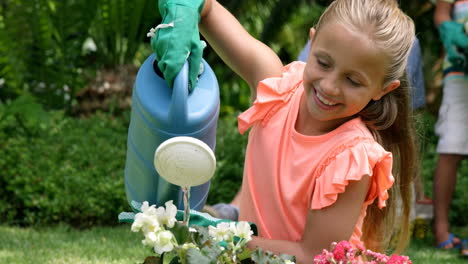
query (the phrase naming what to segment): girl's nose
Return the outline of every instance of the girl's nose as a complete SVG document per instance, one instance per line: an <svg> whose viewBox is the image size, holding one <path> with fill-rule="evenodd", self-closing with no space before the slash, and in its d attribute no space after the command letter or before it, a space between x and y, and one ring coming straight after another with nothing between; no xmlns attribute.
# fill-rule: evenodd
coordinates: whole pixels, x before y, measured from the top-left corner
<svg viewBox="0 0 468 264"><path fill-rule="evenodd" d="M327 77L322 79L320 85L320 86L322 89L322 91L328 95L333 96L337 96L339 93L338 83L339 83L337 79L332 76L327 76Z"/></svg>

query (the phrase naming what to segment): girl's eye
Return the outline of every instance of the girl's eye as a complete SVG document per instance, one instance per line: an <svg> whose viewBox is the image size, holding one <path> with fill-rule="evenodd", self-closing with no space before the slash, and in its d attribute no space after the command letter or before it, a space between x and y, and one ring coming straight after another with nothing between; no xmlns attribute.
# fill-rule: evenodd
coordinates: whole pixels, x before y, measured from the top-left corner
<svg viewBox="0 0 468 264"><path fill-rule="evenodd" d="M353 79L348 77L347 79L351 85L356 86L357 87L362 85L357 81L353 80Z"/></svg>
<svg viewBox="0 0 468 264"><path fill-rule="evenodd" d="M317 61L318 65L322 67L323 68L329 68L329 65L325 62L319 59L317 59Z"/></svg>

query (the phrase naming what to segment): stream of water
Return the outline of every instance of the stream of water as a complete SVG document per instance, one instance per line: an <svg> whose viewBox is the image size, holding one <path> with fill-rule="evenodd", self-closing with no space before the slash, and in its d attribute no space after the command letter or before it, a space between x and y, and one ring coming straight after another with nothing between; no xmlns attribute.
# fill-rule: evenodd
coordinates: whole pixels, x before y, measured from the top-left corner
<svg viewBox="0 0 468 264"><path fill-rule="evenodd" d="M187 227L189 225L190 215L190 187L182 187L183 194L184 210L183 225L184 223Z"/></svg>

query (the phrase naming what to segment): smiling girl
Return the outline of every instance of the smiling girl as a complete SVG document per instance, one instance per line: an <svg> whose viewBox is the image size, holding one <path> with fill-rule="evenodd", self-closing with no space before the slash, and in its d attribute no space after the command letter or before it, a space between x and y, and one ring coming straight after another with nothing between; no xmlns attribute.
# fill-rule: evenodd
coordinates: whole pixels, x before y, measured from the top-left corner
<svg viewBox="0 0 468 264"><path fill-rule="evenodd" d="M242 134L250 128L242 187L239 195L240 207L240 219L256 223L260 233L250 244L270 251L295 255L300 263L311 262L313 256L334 241L348 240L354 244L364 243L367 248L382 251L397 227L400 231L400 250L404 247L408 235L410 203L410 184L417 170L413 129L409 115L409 97L404 75L408 56L415 34L413 21L401 11L394 0L336 0L326 10L310 34L313 43L307 63L295 62L285 66L271 49L248 34L231 14L214 0L207 0L201 15L200 28L203 35L225 62L249 84L254 101L253 106L239 116L239 129ZM396 223L395 207L397 199L402 203L401 215Z"/></svg>
<svg viewBox="0 0 468 264"><path fill-rule="evenodd" d="M404 76L408 56L415 34L413 21L401 11L394 0L336 0L325 10L315 29L310 30L312 45L307 63L295 62L284 66L278 57L269 47L252 37L228 11L214 0L206 0L199 25L201 33L224 61L250 85L254 104L238 117L240 133L244 133L250 129L241 191L238 196L240 211L239 219L256 223L260 234L248 244L277 253L287 253L296 256L299 263L312 263L313 257L335 241L348 240L355 245L363 243L369 249L384 250L397 229L399 230L399 249L403 249L408 238L411 189L411 182L417 171L414 136L410 118L408 89ZM401 206L400 215L394 214L397 201Z"/></svg>

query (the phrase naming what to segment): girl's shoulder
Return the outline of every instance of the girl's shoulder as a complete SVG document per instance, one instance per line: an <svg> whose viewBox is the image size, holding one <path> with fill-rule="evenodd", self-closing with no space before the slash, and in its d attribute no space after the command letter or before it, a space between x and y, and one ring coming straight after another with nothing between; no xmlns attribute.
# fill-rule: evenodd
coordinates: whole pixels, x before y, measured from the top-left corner
<svg viewBox="0 0 468 264"><path fill-rule="evenodd" d="M257 89L257 97L263 94L269 95L273 93L274 94L281 95L290 91L296 88L298 84L302 82L304 69L306 64L303 62L295 61L283 67L281 76L267 78L259 82Z"/></svg>
<svg viewBox="0 0 468 264"><path fill-rule="evenodd" d="M344 124L336 130L341 130L335 137L336 143L323 159L320 165L315 172L317 181L316 188L321 189L316 193L329 193L319 199L315 199L314 209L322 208L331 204L336 200L338 194L343 192L350 181L358 181L365 175L372 177L372 187L368 199L372 199L379 198L379 206L383 207L388 197L387 190L393 185L394 179L392 175L392 164L393 162L392 153L387 151L373 138L371 133L360 119L356 118Z"/></svg>
<svg viewBox="0 0 468 264"><path fill-rule="evenodd" d="M265 124L273 114L281 108L289 103L293 95L298 89L302 81L305 63L296 61L289 64L283 67L283 71L281 76L267 78L259 82L257 89L257 93L256 98L252 106L238 117L240 134L242 134L253 124L260 121Z"/></svg>
<svg viewBox="0 0 468 264"><path fill-rule="evenodd" d="M355 154L360 154L360 159L368 157L372 158L378 156L385 156L392 153L385 150L375 139L373 135L359 116L343 124L332 132L335 134L330 135L329 142L334 142L327 159L333 159L339 156L355 156Z"/></svg>

